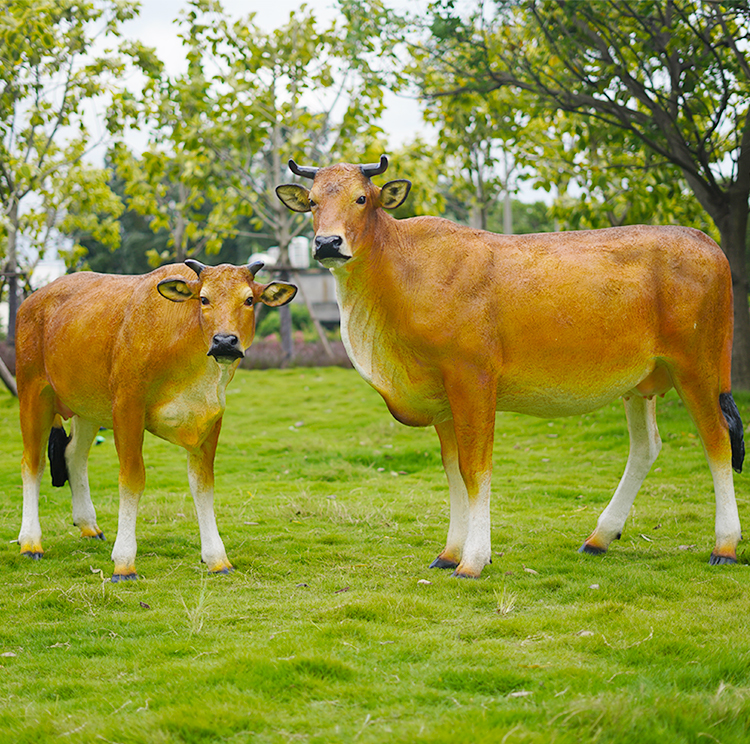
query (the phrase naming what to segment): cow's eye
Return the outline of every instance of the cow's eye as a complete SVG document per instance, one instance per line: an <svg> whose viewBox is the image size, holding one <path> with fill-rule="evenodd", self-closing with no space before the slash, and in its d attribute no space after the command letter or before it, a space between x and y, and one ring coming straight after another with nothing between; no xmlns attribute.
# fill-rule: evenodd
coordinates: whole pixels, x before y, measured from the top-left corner
<svg viewBox="0 0 750 750"><path fill-rule="evenodd" d="M356 203L362 205L366 203L366 196L363 195L356 199Z"/></svg>
<svg viewBox="0 0 750 750"><path fill-rule="evenodd" d="M202 305L206 307L209 303L209 301L207 297L203 296L201 296L200 300Z"/></svg>
<svg viewBox="0 0 750 750"><path fill-rule="evenodd" d="M253 297L251 296L246 299L244 304L247 306L251 306L254 304Z"/></svg>
<svg viewBox="0 0 750 750"><path fill-rule="evenodd" d="M316 202L312 199L309 199L309 205L311 208L315 206L316 206Z"/></svg>

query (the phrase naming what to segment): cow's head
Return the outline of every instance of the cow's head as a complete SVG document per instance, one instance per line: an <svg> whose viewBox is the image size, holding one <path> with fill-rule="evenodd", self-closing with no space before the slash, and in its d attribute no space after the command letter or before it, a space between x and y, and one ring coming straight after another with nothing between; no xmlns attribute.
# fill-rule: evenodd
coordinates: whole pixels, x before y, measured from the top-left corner
<svg viewBox="0 0 750 750"><path fill-rule="evenodd" d="M365 165L339 164L326 168L300 167L291 159L289 163L290 169L299 176L314 180L309 192L303 185L288 184L277 187L276 192L281 201L293 211L302 212L312 211L315 235L314 242L314 258L329 269L343 266L357 253L357 249L365 244L363 240L371 229L373 220L380 209L395 209L405 201L412 184L406 180L395 180L388 182L380 188L373 184L370 178L385 171L389 161L382 155L379 163Z"/></svg>
<svg viewBox="0 0 750 750"><path fill-rule="evenodd" d="M157 287L160 294L173 302L191 302L199 306L200 324L208 350L208 355L214 357L219 364L229 364L242 357L253 340L255 328L254 306L259 302L275 307L284 305L291 301L297 292L296 286L282 282L273 282L263 285L255 281L255 276L262 267L263 263L254 263L248 266L234 266L225 264L214 267L206 266L195 260L189 259L184 263L197 274L197 278L169 277L159 282Z"/></svg>

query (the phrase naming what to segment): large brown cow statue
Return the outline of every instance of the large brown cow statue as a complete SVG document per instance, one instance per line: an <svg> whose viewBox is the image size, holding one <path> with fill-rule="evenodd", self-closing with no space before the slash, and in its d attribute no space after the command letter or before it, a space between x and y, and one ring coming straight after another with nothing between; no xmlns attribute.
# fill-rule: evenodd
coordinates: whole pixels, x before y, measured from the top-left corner
<svg viewBox="0 0 750 750"><path fill-rule="evenodd" d="M119 276L80 272L58 279L31 295L19 308L17 323L17 377L23 445L23 516L19 539L22 554L35 558L43 556L38 500L48 436L53 483L60 486L69 478L72 495L73 520L84 537L102 537L90 496L87 469L88 454L99 427L112 428L119 460L119 524L113 551L114 581L135 578L137 506L146 482L142 450L144 429L188 451L188 476L199 522L202 558L212 573L232 570L217 528L213 509L214 459L225 406L225 391L254 335L254 305L260 302L273 306L285 305L295 295L296 287L283 283L259 284L254 277L262 265L209 267L189 259L185 264L168 265L143 276ZM69 444L60 419L73 418Z"/></svg>
<svg viewBox="0 0 750 750"><path fill-rule="evenodd" d="M383 210L396 208L406 199L411 183L396 179L379 188L369 178L386 170L386 157L376 165L340 164L324 168L289 166L296 175L313 179L311 190L299 185L279 185L276 193L289 209L313 213L315 258L333 272L341 314L342 339L358 372L381 394L395 418L407 425L436 426L450 493L450 523L446 546L431 566L455 569L455 576L478 577L491 556L489 504L495 410L549 417L587 413L623 396L631 441L628 463L616 492L581 550L601 554L621 533L633 501L660 448L653 397L675 387L697 426L713 477L716 499L716 543L710 558L711 564L735 562L740 528L731 469L741 470L744 452L742 423L729 390L733 319L730 268L720 248L703 233L689 228L642 226L505 237L429 216L396 221Z"/></svg>

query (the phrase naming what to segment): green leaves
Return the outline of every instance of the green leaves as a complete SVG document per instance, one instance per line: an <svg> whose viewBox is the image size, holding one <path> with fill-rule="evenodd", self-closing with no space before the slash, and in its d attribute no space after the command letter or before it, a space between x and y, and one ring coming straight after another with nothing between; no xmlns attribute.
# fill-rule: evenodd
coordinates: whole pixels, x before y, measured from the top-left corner
<svg viewBox="0 0 750 750"><path fill-rule="evenodd" d="M95 39L115 33L119 24L133 15L137 4L120 0L105 0L95 3L70 0L26 0L22 2L3 2L0 17L0 168L1 219L7 232L6 242L0 245L0 258L6 254L9 267L15 269L19 259L17 251L22 235L29 250L22 264L29 269L50 245L63 250L71 259L82 252L77 240L88 234L111 246L119 244L119 230L116 220L123 208L106 184L107 172L84 165L84 160L93 145L84 122L85 108L110 96L123 69L123 59L106 49L97 57L94 52Z"/></svg>
<svg viewBox="0 0 750 750"><path fill-rule="evenodd" d="M151 133L148 146L141 155L132 153L120 142L112 154L129 196L129 207L151 218L151 228L169 228L174 258L219 249L223 240L237 232L237 216L252 214L257 235L285 249L291 239L308 226L306 218L291 215L277 200L272 188L289 177L286 165L290 157L305 163L329 162L354 154L358 160L375 160L386 150L382 133L375 121L382 111L382 90L366 87L365 79L347 57L352 48L348 30L320 24L310 9L303 5L282 26L268 33L255 26L253 15L232 22L215 1L192 0L180 17L180 34L188 63L187 72L171 77L144 50L130 50L151 76L141 95L122 96L113 103L121 120ZM152 254L153 262L163 262L164 252Z"/></svg>

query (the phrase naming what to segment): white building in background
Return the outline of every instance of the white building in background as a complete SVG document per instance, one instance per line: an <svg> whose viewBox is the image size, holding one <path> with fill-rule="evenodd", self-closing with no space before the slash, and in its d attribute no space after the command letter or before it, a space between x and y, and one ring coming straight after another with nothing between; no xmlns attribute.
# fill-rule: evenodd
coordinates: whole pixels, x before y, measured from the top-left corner
<svg viewBox="0 0 750 750"><path fill-rule="evenodd" d="M292 268L299 269L309 268L311 263L310 245L310 241L307 237L301 236L297 236L290 241L289 248L289 263ZM268 248L265 252L252 254L248 261L249 263L262 262L269 267L274 266L278 263L280 254L280 249L277 245Z"/></svg>
<svg viewBox="0 0 750 750"><path fill-rule="evenodd" d="M310 246L310 240L304 236L297 236L290 241L289 248L289 255L290 265L294 268L309 268L311 263Z"/></svg>

